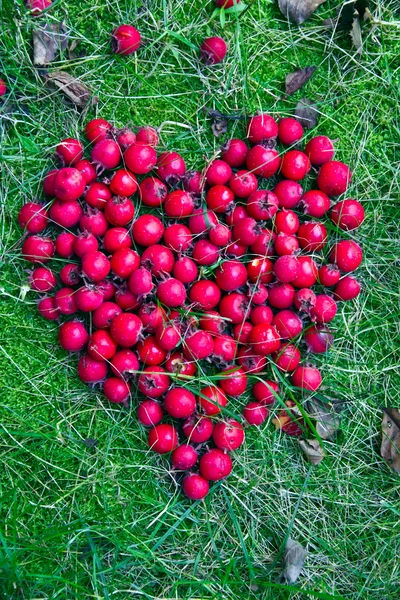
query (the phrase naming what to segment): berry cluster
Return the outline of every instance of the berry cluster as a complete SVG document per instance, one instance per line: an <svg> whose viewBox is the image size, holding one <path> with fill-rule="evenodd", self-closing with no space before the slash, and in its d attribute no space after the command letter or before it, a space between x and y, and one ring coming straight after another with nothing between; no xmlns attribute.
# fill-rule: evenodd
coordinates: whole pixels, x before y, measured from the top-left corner
<svg viewBox="0 0 400 600"><path fill-rule="evenodd" d="M354 199L344 199L331 206L331 198L345 193L352 176L348 166L335 160L333 142L326 136L313 137L301 151L298 147L303 135L301 123L289 117L277 121L266 113L249 119L246 140L232 138L221 148L221 158L215 159L201 171L187 171L184 159L177 152L165 151L157 155L158 133L151 127L118 130L102 118L90 121L85 128L86 139L93 144L90 161L84 157L84 149L79 139L64 139L57 148L57 157L62 166L47 173L42 184L47 203L29 202L22 207L17 220L27 234L22 245L22 256L36 266L30 276L31 289L44 295L37 304L41 316L52 321L71 316L59 326L59 343L66 351L82 353L78 363L78 377L87 384L100 384L109 402L127 404L134 385L144 398L138 407L138 421L151 428L148 438L149 447L160 454L172 452L172 466L183 473L183 489L188 498L201 499L207 494L210 482L228 476L233 466L229 453L244 443L243 423L223 415L227 404L234 413L250 381L253 399L241 410L245 421L253 426L263 423L280 392L278 384L264 375L270 361L300 392L316 392L323 381L319 369L301 360L302 340L309 352L326 353L334 339L328 325L337 313L337 301L356 298L361 286L351 273L362 263L362 248L351 239L342 239L329 246L327 221L330 216L330 232L351 231L363 223L364 208ZM293 401L277 411L276 425L290 435L301 435L306 426ZM55 255L65 260L58 277L45 265ZM310 173L316 173L316 189L304 190L300 182ZM56 237L42 232L53 225L63 229Z"/></svg>

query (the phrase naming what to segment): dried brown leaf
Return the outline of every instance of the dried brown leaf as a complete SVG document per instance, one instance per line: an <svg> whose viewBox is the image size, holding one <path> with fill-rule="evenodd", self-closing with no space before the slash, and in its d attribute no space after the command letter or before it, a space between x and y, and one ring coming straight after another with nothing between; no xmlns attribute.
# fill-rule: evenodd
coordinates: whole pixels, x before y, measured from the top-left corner
<svg viewBox="0 0 400 600"><path fill-rule="evenodd" d="M385 462L398 473L400 473L400 410L392 408L385 408L383 413L382 426L382 432L381 455Z"/></svg>
<svg viewBox="0 0 400 600"><path fill-rule="evenodd" d="M355 17L353 21L352 27L350 33L353 44L356 49L356 54L362 54L363 43L362 40L362 34L360 22L359 18Z"/></svg>
<svg viewBox="0 0 400 600"><path fill-rule="evenodd" d="M316 465L320 463L323 459L325 457L325 453L318 440L305 440L301 439L298 440L300 448L307 457L312 465Z"/></svg>
<svg viewBox="0 0 400 600"><path fill-rule="evenodd" d="M322 440L334 440L339 429L340 425L340 421L335 405L328 405L319 401L314 398L308 402L309 416L316 421L316 431Z"/></svg>
<svg viewBox="0 0 400 600"><path fill-rule="evenodd" d="M314 127L317 123L319 116L317 105L307 98L302 98L297 104L295 110L295 116L305 128L310 129Z"/></svg>
<svg viewBox="0 0 400 600"><path fill-rule="evenodd" d="M68 42L68 37L65 23L60 23L40 25L35 28L33 32L33 61L34 65L39 66L47 65L54 60L59 50L65 50Z"/></svg>
<svg viewBox="0 0 400 600"><path fill-rule="evenodd" d="M312 76L316 70L316 66L310 66L302 69L298 69L291 73L286 76L285 85L285 91L288 96L293 94L305 85Z"/></svg>
<svg viewBox="0 0 400 600"><path fill-rule="evenodd" d="M299 577L303 567L307 552L300 543L288 538L285 549L284 562L285 567L280 577L281 580L289 584L293 584Z"/></svg>
<svg viewBox="0 0 400 600"><path fill-rule="evenodd" d="M224 115L219 111L215 109L205 109L206 115L213 120L211 127L212 132L215 137L219 137L228 131L228 119L226 115Z"/></svg>
<svg viewBox="0 0 400 600"><path fill-rule="evenodd" d="M278 0L279 7L283 15L290 19L292 21L298 24L302 23L312 15L319 6L325 2L325 0Z"/></svg>
<svg viewBox="0 0 400 600"><path fill-rule="evenodd" d="M71 76L69 73L62 71L54 71L56 72L46 73L45 78L46 82L51 84L61 91L63 93L78 107L85 107L91 99L91 93L88 87L80 81Z"/></svg>

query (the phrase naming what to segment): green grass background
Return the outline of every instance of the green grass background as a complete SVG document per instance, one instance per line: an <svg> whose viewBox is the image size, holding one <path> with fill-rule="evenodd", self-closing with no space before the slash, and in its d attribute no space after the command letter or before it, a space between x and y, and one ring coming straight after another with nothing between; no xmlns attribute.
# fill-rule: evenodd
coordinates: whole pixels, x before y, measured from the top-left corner
<svg viewBox="0 0 400 600"><path fill-rule="evenodd" d="M2 0L1 73L11 91L1 113L1 279L0 534L0 598L78 599L173 598L229 599L246 598L336 598L392 600L399 597L400 480L379 457L381 406L399 406L398 350L400 137L399 94L400 14L398 0L373 2L374 23L363 26L364 53L356 56L348 36L325 30L321 20L334 14L336 2L328 1L301 28L287 23L272 0L257 0L239 17L227 15L224 30L209 0L106 0L58 1L46 18L50 21L65 18L72 39L86 55L71 60L66 53L54 66L80 77L100 100L85 116L44 85L32 64L32 21L20 1ZM204 503L189 503L181 494L164 459L147 453L144 432L137 424L134 411L110 407L100 394L81 384L75 374L76 360L57 348L56 326L37 317L34 294L25 292L26 264L20 259L20 231L15 222L19 206L40 194L42 175L53 165L53 151L60 138L80 135L87 118L100 115L121 126L127 123L161 125L164 146L182 151L190 168L200 167L218 148L202 109L208 107L239 116L262 108L276 115L289 115L303 94L315 101L321 113L317 131L336 139L337 157L351 165L355 177L349 195L362 201L367 213L364 226L355 234L366 254L360 273L364 291L356 301L341 306L334 324L335 344L328 357L316 358L324 373L324 394L346 401L338 442L326 442L327 457L319 467L310 467L302 457L294 439L279 435L271 424L247 430L246 445L236 453L233 476L214 488ZM288 534L308 547L309 553L301 580L289 587L278 586L282 544ZM113 26L125 22L138 26L145 40L137 55L124 59L111 55L108 39ZM196 48L205 36L222 33L230 45L226 62L210 69L199 64ZM295 68L314 64L319 68L304 90L284 99L284 76ZM242 120L231 122L228 136L245 134ZM98 440L95 448L88 447L87 438Z"/></svg>

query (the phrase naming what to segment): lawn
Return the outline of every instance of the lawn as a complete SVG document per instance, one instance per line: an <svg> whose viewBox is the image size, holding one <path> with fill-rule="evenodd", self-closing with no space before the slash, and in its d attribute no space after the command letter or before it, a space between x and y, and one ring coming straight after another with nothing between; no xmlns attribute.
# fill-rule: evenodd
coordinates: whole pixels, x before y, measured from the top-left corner
<svg viewBox="0 0 400 600"><path fill-rule="evenodd" d="M328 1L300 27L287 23L272 0L255 0L241 16L227 15L224 29L218 17L212 19L214 3L195 0L107 0L57 1L47 20L66 20L71 40L78 41L77 58L64 55L54 66L80 77L100 100L84 115L46 86L32 64L32 21L20 1L3 0L0 46L0 72L11 91L1 114L1 346L0 591L3 599L124 599L132 597L202 599L272 598L277 599L334 598L388 600L400 597L400 479L379 457L382 406L399 407L398 336L399 263L400 121L399 87L400 15L398 0L372 2L373 23L363 25L364 54L356 54L349 37L323 28L322 20L334 15L337 2ZM217 109L228 115L242 116L263 108L275 115L290 115L303 95L315 101L321 114L316 130L336 140L337 158L350 164L355 174L349 195L362 201L367 219L355 236L363 246L365 258L359 273L364 289L357 300L342 305L334 323L335 343L328 355L314 358L324 374L324 395L344 401L338 440L326 443L327 456L317 468L307 464L295 440L277 432L269 420L260 428L248 428L245 446L235 454L235 469L229 479L214 487L204 503L191 503L183 497L164 459L147 452L144 430L136 423L135 407L125 410L109 405L97 390L90 390L76 377L76 359L57 347L57 326L38 317L34 294L24 288L27 267L20 255L21 231L15 223L20 205L41 193L42 175L52 167L54 148L62 137L80 136L85 122L97 114L118 123L162 125L163 146L181 151L190 168L201 167L227 137L244 135L244 119L230 120L228 136L214 139L204 109ZM289 535L309 548L303 574L292 587L279 585L283 543ZM109 50L109 32L119 23L133 23L143 34L145 44L133 58L116 58ZM207 35L222 33L230 45L227 60L211 69L200 65L196 48ZM317 65L317 70L304 89L285 99L284 76L298 67Z"/></svg>

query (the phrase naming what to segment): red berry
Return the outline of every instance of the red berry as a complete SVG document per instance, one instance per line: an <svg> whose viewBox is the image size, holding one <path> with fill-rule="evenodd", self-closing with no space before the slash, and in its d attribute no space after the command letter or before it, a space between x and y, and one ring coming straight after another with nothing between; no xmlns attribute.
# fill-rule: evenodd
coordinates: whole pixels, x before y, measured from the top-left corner
<svg viewBox="0 0 400 600"><path fill-rule="evenodd" d="M132 377L136 374L139 369L139 362L137 356L132 351L127 349L117 351L111 360L111 370L115 376L125 379L128 379Z"/></svg>
<svg viewBox="0 0 400 600"><path fill-rule="evenodd" d="M42 293L50 292L57 284L57 278L51 270L45 267L36 267L30 275L28 280L30 286L32 290Z"/></svg>
<svg viewBox="0 0 400 600"><path fill-rule="evenodd" d="M304 208L304 213L312 217L316 218L320 218L324 216L330 207L330 200L328 196L324 193L318 190L309 190L302 196L301 201Z"/></svg>
<svg viewBox="0 0 400 600"><path fill-rule="evenodd" d="M107 139L107 138L96 142L92 150L91 157L91 161L101 170L99 171L114 169L118 166L121 160L121 150L117 142L112 139Z"/></svg>
<svg viewBox="0 0 400 600"><path fill-rule="evenodd" d="M135 143L136 139L136 136L134 132L133 132L128 128L123 128L117 132L117 135L116 140L122 150L126 150L131 144Z"/></svg>
<svg viewBox="0 0 400 600"><path fill-rule="evenodd" d="M320 166L327 162L332 160L334 155L334 148L333 143L328 137L324 136L316 136L307 143L305 147L305 151L311 163L316 166Z"/></svg>
<svg viewBox="0 0 400 600"><path fill-rule="evenodd" d="M305 333L304 338L309 352L318 353L322 353L327 352L333 343L333 336L331 332L327 326L323 324L317 324L308 328Z"/></svg>
<svg viewBox="0 0 400 600"><path fill-rule="evenodd" d="M303 288L299 290L294 294L294 303L296 307L300 312L304 312L308 313L314 305L315 307L316 299L316 294L311 289Z"/></svg>
<svg viewBox="0 0 400 600"><path fill-rule="evenodd" d="M357 297L361 290L361 286L359 282L353 277L349 276L344 276L337 284L334 289L334 295L337 300L348 301L353 299Z"/></svg>
<svg viewBox="0 0 400 600"><path fill-rule="evenodd" d="M171 452L177 447L178 443L178 436L177 432L173 426L168 424L159 424L152 428L148 436L148 442L149 448L158 453L163 454Z"/></svg>
<svg viewBox="0 0 400 600"><path fill-rule="evenodd" d="M243 411L243 415L246 420L250 425L254 425L258 426L262 424L266 420L268 416L268 409L264 406L263 406L256 402L250 402L244 407Z"/></svg>
<svg viewBox="0 0 400 600"><path fill-rule="evenodd" d="M325 294L321 294L316 296L316 300L314 306L311 308L309 313L311 317L312 321L323 324L328 323L333 320L336 315L337 311L337 304L333 298Z"/></svg>
<svg viewBox="0 0 400 600"><path fill-rule="evenodd" d="M186 291L183 283L178 280L173 278L169 278L159 284L157 288L157 297L161 303L170 308L182 306L184 305L186 298Z"/></svg>
<svg viewBox="0 0 400 600"><path fill-rule="evenodd" d="M83 382L92 384L97 383L102 381L106 378L108 369L108 364L104 361L97 361L86 354L79 359L78 368L78 376Z"/></svg>
<svg viewBox="0 0 400 600"><path fill-rule="evenodd" d="M144 214L137 219L133 224L132 229L132 236L135 242L140 245L146 247L156 244L161 240L164 232L164 226L159 218L150 214Z"/></svg>
<svg viewBox="0 0 400 600"><path fill-rule="evenodd" d="M263 114L254 116L249 120L247 128L247 137L253 145L258 144L266 140L275 139L278 134L278 126L274 118L264 112Z"/></svg>
<svg viewBox="0 0 400 600"><path fill-rule="evenodd" d="M255 399L259 404L264 405L270 405L275 403L276 397L280 392L279 385L275 382L271 380L266 380L264 381L259 381L254 384L252 388L252 392Z"/></svg>
<svg viewBox="0 0 400 600"><path fill-rule="evenodd" d="M115 316L111 323L110 330L111 335L117 344L123 347L129 348L133 346L138 342L143 326L141 319L136 315L129 313L122 313L116 316Z"/></svg>
<svg viewBox="0 0 400 600"><path fill-rule="evenodd" d="M80 141L76 139L72 138L66 138L59 143L56 148L56 155L59 160L63 166L75 166L82 158L84 149Z"/></svg>
<svg viewBox="0 0 400 600"><path fill-rule="evenodd" d="M229 182L229 187L236 197L241 198L247 198L257 190L258 184L258 180L254 174L247 170L239 170L230 177Z"/></svg>
<svg viewBox="0 0 400 600"><path fill-rule="evenodd" d="M297 337L301 334L303 327L302 321L298 315L292 311L288 310L282 310L275 315L273 319L272 323L280 335L281 339L292 339Z"/></svg>
<svg viewBox="0 0 400 600"><path fill-rule="evenodd" d="M221 449L227 451L231 451L240 447L244 441L245 436L243 427L240 423L233 419L229 419L225 422L219 422L214 426L213 435L213 440L216 446Z"/></svg>
<svg viewBox="0 0 400 600"><path fill-rule="evenodd" d="M234 138L227 141L221 149L222 150L221 157L230 167L234 168L238 168L242 166L245 162L248 150L248 148L244 141L236 138Z"/></svg>
<svg viewBox="0 0 400 600"><path fill-rule="evenodd" d="M252 193L248 198L246 208L249 216L257 220L270 220L277 213L279 204L278 200L273 192L266 190L259 190Z"/></svg>
<svg viewBox="0 0 400 600"><path fill-rule="evenodd" d="M280 256L291 255L297 252L299 248L299 244L296 236L284 233L280 233L275 237L274 244L274 248L276 253Z"/></svg>
<svg viewBox="0 0 400 600"><path fill-rule="evenodd" d="M141 264L152 273L156 277L169 273L173 270L175 259L171 250L161 245L154 245L145 249L141 258Z"/></svg>
<svg viewBox="0 0 400 600"><path fill-rule="evenodd" d="M355 200L351 199L347 199L337 203L332 209L330 216L332 221L341 229L349 231L358 228L364 220L365 216L364 210L361 204Z"/></svg>
<svg viewBox="0 0 400 600"><path fill-rule="evenodd" d="M64 201L73 201L78 199L84 192L86 184L84 177L80 171L72 167L66 167L59 170L55 178L54 185L54 192L58 199Z"/></svg>
<svg viewBox="0 0 400 600"><path fill-rule="evenodd" d="M112 198L112 194L110 188L106 184L99 182L93 182L87 189L85 193L85 200L89 206L96 209L103 210L106 205L107 201Z"/></svg>
<svg viewBox="0 0 400 600"><path fill-rule="evenodd" d="M103 392L106 397L110 402L118 404L126 404L128 399L130 395L130 385L125 381L119 378L115 377L110 377L105 380L103 387Z"/></svg>
<svg viewBox="0 0 400 600"><path fill-rule="evenodd" d="M175 152L164 152L158 157L157 164L157 172L160 179L168 184L168 185L173 186L177 183L182 180L186 172L186 165L184 160L181 155Z"/></svg>
<svg viewBox="0 0 400 600"><path fill-rule="evenodd" d="M225 58L227 51L227 45L223 38L215 36L214 37L206 38L201 45L200 49L201 51L201 56L205 63L208 65L216 64L220 62Z"/></svg>
<svg viewBox="0 0 400 600"><path fill-rule="evenodd" d="M191 247L193 238L192 234L189 228L182 224L177 223L169 226L165 230L163 236L164 242L167 247L176 252L180 252L188 250Z"/></svg>
<svg viewBox="0 0 400 600"><path fill-rule="evenodd" d="M80 352L85 346L89 339L89 335L83 323L74 319L73 321L66 322L61 325L59 330L58 337L59 343L62 348L69 352Z"/></svg>
<svg viewBox="0 0 400 600"><path fill-rule="evenodd" d="M114 29L111 35L111 45L114 53L122 55L129 55L137 51L141 43L141 37L139 31L133 26L124 24Z"/></svg>
<svg viewBox="0 0 400 600"><path fill-rule="evenodd" d="M217 185L210 188L206 195L206 203L209 208L217 213L226 213L234 201L234 193L228 187L221 185ZM193 233L195 233L192 228L189 220L189 226ZM207 228L212 224L210 223Z"/></svg>
<svg viewBox="0 0 400 600"><path fill-rule="evenodd" d="M126 197L131 196L136 192L138 185L137 180L134 174L125 169L121 169L114 172L113 176L111 178L109 186L112 193L117 196L122 196Z"/></svg>
<svg viewBox="0 0 400 600"><path fill-rule="evenodd" d="M174 277L180 281L185 284L191 283L197 279L198 275L198 268L194 261L187 257L183 256L175 262L175 264L172 273Z"/></svg>
<svg viewBox="0 0 400 600"><path fill-rule="evenodd" d="M190 301L194 303L202 309L205 310L213 309L220 302L221 294L220 290L216 283L206 280L200 280L192 285L189 295Z"/></svg>
<svg viewBox="0 0 400 600"><path fill-rule="evenodd" d="M110 335L106 330L99 330L92 333L89 340L88 349L88 354L96 360L102 360L109 361L115 354L117 349L117 345Z"/></svg>
<svg viewBox="0 0 400 600"><path fill-rule="evenodd" d="M137 141L129 147L124 153L124 160L127 167L131 172L137 175L144 175L151 171L155 166L157 162L157 154L153 147L140 141Z"/></svg>
<svg viewBox="0 0 400 600"><path fill-rule="evenodd" d="M159 139L157 131L153 127L147 126L139 129L136 136L137 141L141 141L151 146L155 147L159 144Z"/></svg>
<svg viewBox="0 0 400 600"><path fill-rule="evenodd" d="M96 310L103 302L104 297L102 292L100 288L91 285L89 286L85 285L77 290L76 291L73 298L77 309L83 312L90 312Z"/></svg>
<svg viewBox="0 0 400 600"><path fill-rule="evenodd" d="M281 163L281 159L278 153L275 149L269 149L259 145L252 147L249 151L246 158L246 165L248 169L254 173L254 174L264 178L270 178L278 172Z"/></svg>
<svg viewBox="0 0 400 600"><path fill-rule="evenodd" d="M184 421L182 428L184 435L188 438L190 442L197 444L198 443L202 443L210 439L212 435L213 429L213 425L212 420L206 417L192 416Z"/></svg>
<svg viewBox="0 0 400 600"><path fill-rule="evenodd" d="M293 286L289 283L282 284L275 284L269 287L268 301L270 305L276 308L280 309L289 308L293 303L295 292Z"/></svg>
<svg viewBox="0 0 400 600"><path fill-rule="evenodd" d="M138 421L143 425L147 427L153 427L159 423L160 423L164 415L164 412L160 404L154 400L148 399L139 404L137 411Z"/></svg>
<svg viewBox="0 0 400 600"><path fill-rule="evenodd" d="M239 396L245 392L247 385L247 377L243 369L237 367L233 367L224 370L220 373L221 379L218 380L219 387L227 394L235 397Z"/></svg>
<svg viewBox="0 0 400 600"><path fill-rule="evenodd" d="M216 283L220 289L229 292L233 291L246 283L247 279L247 270L244 264L238 261L223 261L215 271Z"/></svg>
<svg viewBox="0 0 400 600"><path fill-rule="evenodd" d="M201 500L208 494L209 490L209 484L207 480L200 475L192 473L185 477L182 483L182 488L184 493L189 499L194 500ZM224 0L227 2L231 2L233 0Z"/></svg>
<svg viewBox="0 0 400 600"><path fill-rule="evenodd" d="M186 389L177 387L168 391L164 399L164 407L168 414L174 418L178 419L190 417L194 412L196 408L196 399L193 393Z"/></svg>
<svg viewBox="0 0 400 600"><path fill-rule="evenodd" d="M294 208L299 202L303 194L303 189L299 183L295 181L285 179L277 183L273 191L278 199L280 208L284 208L289 209Z"/></svg>
<svg viewBox="0 0 400 600"><path fill-rule="evenodd" d="M220 314L227 319L228 319L234 324L242 323L246 318L247 314L249 310L249 304L248 300L244 294L237 293L233 292L223 297L220 303Z"/></svg>
<svg viewBox="0 0 400 600"><path fill-rule="evenodd" d="M93 324L96 329L106 329L110 327L113 318L122 312L121 308L113 302L103 302L98 308L94 310L92 317L93 321Z"/></svg>
<svg viewBox="0 0 400 600"><path fill-rule="evenodd" d="M170 384L170 378L166 370L159 366L149 366L142 371L138 378L138 388L141 393L151 398L156 398L162 396L167 390Z"/></svg>
<svg viewBox="0 0 400 600"><path fill-rule="evenodd" d="M252 324L255 325L264 324L262 323L272 324L273 317L273 313L270 307L265 305L261 305L255 307L251 310L250 317Z"/></svg>
<svg viewBox="0 0 400 600"><path fill-rule="evenodd" d="M164 204L164 210L166 215L171 218L184 218L190 216L193 212L195 206L193 198L190 194L182 190L176 190L167 195Z"/></svg>
<svg viewBox="0 0 400 600"><path fill-rule="evenodd" d="M274 327L266 323L262 323L254 326L249 336L249 342L254 350L258 355L266 356L280 349L280 341L278 333Z"/></svg>
<svg viewBox="0 0 400 600"><path fill-rule="evenodd" d="M38 311L40 315L44 318L48 320L57 320L60 315L60 311L56 304L55 299L51 297L47 297L42 299L38 304Z"/></svg>
<svg viewBox="0 0 400 600"><path fill-rule="evenodd" d="M52 239L35 235L26 238L22 246L21 252L24 259L33 263L47 263L54 255L55 249L55 245Z"/></svg>
<svg viewBox="0 0 400 600"><path fill-rule="evenodd" d="M317 184L320 190L329 196L337 196L344 193L347 190L348 186L352 180L352 176L349 167L344 163L337 161L331 161L322 165L317 177Z"/></svg>
<svg viewBox="0 0 400 600"><path fill-rule="evenodd" d="M267 258L263 258L261 259L255 259L248 263L247 268L249 280L253 283L260 282L264 284L270 283L273 279L273 264L271 260Z"/></svg>
<svg viewBox="0 0 400 600"><path fill-rule="evenodd" d="M309 222L302 223L299 228L297 234L299 244L302 249L311 252L319 251L326 245L328 237L326 226L319 222L307 221Z"/></svg>
<svg viewBox="0 0 400 600"><path fill-rule="evenodd" d="M113 126L106 120L99 118L101 119L94 119L90 121L86 124L85 131L85 135L89 142L97 142L106 138L107 138Z"/></svg>
<svg viewBox="0 0 400 600"><path fill-rule="evenodd" d="M77 312L78 308L76 304L75 297L76 292L71 288L65 287L60 289L55 293L54 298L54 302L56 307L62 315L69 315L73 314Z"/></svg>
<svg viewBox="0 0 400 600"><path fill-rule="evenodd" d="M304 133L303 128L300 122L293 118L283 118L279 121L278 126L278 138L284 145L289 146L294 145L302 139Z"/></svg>
<svg viewBox="0 0 400 600"><path fill-rule="evenodd" d="M327 264L329 265L324 265L319 269L318 274L319 281L323 286L330 287L337 284L340 278L340 272L337 266L333 264Z"/></svg>
<svg viewBox="0 0 400 600"><path fill-rule="evenodd" d="M329 257L330 262L336 264L340 270L346 273L356 270L360 265L362 261L363 255L362 249L358 244L351 240L342 240L337 243L334 246Z"/></svg>
<svg viewBox="0 0 400 600"><path fill-rule="evenodd" d="M276 365L281 371L286 372L290 372L295 370L299 364L301 359L301 354L297 347L292 344L285 344L281 346L278 352L273 354L272 358Z"/></svg>
<svg viewBox="0 0 400 600"><path fill-rule="evenodd" d="M227 404L227 399L225 394L223 390L215 385L211 385L201 389L199 395L197 399L199 405L207 416L212 416L217 414L221 412L221 408L225 407Z"/></svg>
<svg viewBox="0 0 400 600"><path fill-rule="evenodd" d="M199 463L200 473L206 480L217 481L227 477L232 472L232 462L228 454L219 449L211 449L202 456Z"/></svg>
<svg viewBox="0 0 400 600"><path fill-rule="evenodd" d="M25 229L29 234L37 234L42 232L46 227L48 223L48 214L45 207L38 203L32 202L28 202L22 206L18 214L18 222L21 228Z"/></svg>
<svg viewBox="0 0 400 600"><path fill-rule="evenodd" d="M313 286L316 283L318 275L318 270L316 265L314 261L311 257L307 256L298 256L298 262L300 266L300 274L292 281L292 285L298 288L309 287Z"/></svg>
<svg viewBox="0 0 400 600"><path fill-rule="evenodd" d="M143 204L146 206L154 207L161 206L164 201L166 197L168 192L167 187L161 180L154 177L148 177L143 179L139 185L139 190Z"/></svg>
<svg viewBox="0 0 400 600"><path fill-rule="evenodd" d="M293 385L299 388L306 390L316 392L322 383L322 377L320 371L316 367L308 366L299 366L293 373L291 379Z"/></svg>
<svg viewBox="0 0 400 600"><path fill-rule="evenodd" d="M171 462L174 468L180 470L188 470L192 468L196 464L198 459L198 455L195 449L191 445L187 444L182 444L175 449L172 454L171 458Z"/></svg>
<svg viewBox="0 0 400 600"><path fill-rule="evenodd" d="M157 343L154 336L150 336L145 339L141 341L137 345L137 350L139 358L143 364L148 366L159 365L165 361L166 355L166 351L161 348Z"/></svg>

